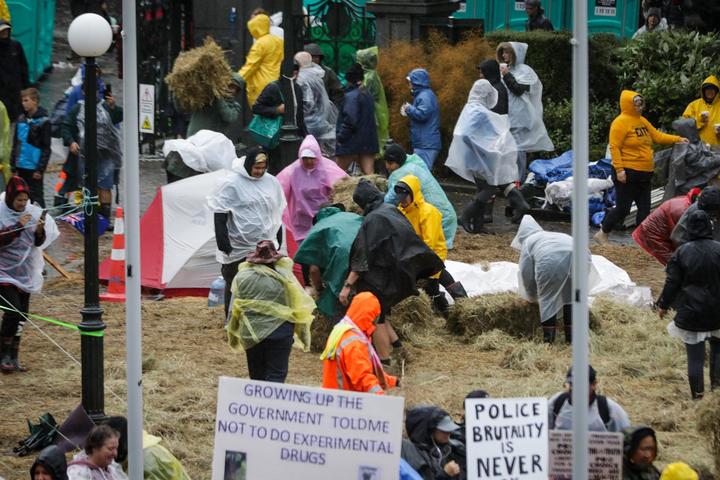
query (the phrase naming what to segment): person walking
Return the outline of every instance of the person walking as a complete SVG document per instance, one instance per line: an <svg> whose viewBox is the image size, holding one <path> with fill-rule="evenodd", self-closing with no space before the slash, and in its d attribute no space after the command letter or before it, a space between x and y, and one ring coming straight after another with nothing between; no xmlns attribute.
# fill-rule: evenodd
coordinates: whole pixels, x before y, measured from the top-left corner
<svg viewBox="0 0 720 480"><path fill-rule="evenodd" d="M0 204L0 304L3 308L4 312L0 329L0 368L4 373L25 372L27 369L19 363L19 347L24 325L28 316L31 294L41 292L43 281L42 273L44 265L42 251L60 235L53 219L45 211L29 202L29 187L22 178L16 176L11 178L5 191L4 200Z"/></svg>
<svg viewBox="0 0 720 480"><path fill-rule="evenodd" d="M47 111L39 105L40 98L38 90L33 87L22 91L22 102L25 113L19 116L16 128L16 132L11 159L11 165L18 175L25 180L30 189L30 198L33 203L37 203L40 207L45 208L44 191L44 175L51 153L51 126Z"/></svg>
<svg viewBox="0 0 720 480"><path fill-rule="evenodd" d="M250 379L271 382L284 383L287 376L290 353L295 340L303 350L308 351L310 346L310 325L313 319L314 301L306 294L293 273L293 261L277 252L272 241L265 240L258 243L254 253L248 255L245 262L239 265L237 273L232 282L233 303L229 321L226 327L229 345L233 350L245 352Z"/></svg>
<svg viewBox="0 0 720 480"><path fill-rule="evenodd" d="M703 398L704 390L703 368L706 355L705 344L708 340L710 344L710 358L709 362L711 389L720 388L720 318L717 314L720 309L720 243L712 239L713 226L708 214L700 209L689 214L687 221L687 229L690 241L680 246L670 259L666 268L666 281L657 303L659 316L663 319L671 306L676 312L675 319L667 326L668 334L685 342L688 362L688 377L692 399Z"/></svg>
<svg viewBox="0 0 720 480"><path fill-rule="evenodd" d="M356 58L357 62L362 66L364 73L363 85L374 100L374 111L379 149L381 155L389 136L389 112L384 87L381 79L377 71L379 55L379 50L377 45L366 49L357 51Z"/></svg>
<svg viewBox="0 0 720 480"><path fill-rule="evenodd" d="M442 147L440 132L440 110L437 98L430 86L430 78L428 72L422 68L416 68L410 72L407 78L410 84L413 97L413 104L404 103L401 109L401 115L406 116L410 119L411 144L415 154L421 157L425 162L430 171Z"/></svg>
<svg viewBox="0 0 720 480"><path fill-rule="evenodd" d="M302 103L298 103L298 108L302 108L305 124L308 134L313 136L319 143L322 151L326 156L331 157L335 156L336 127L338 112L337 107L330 101L323 82L325 71L319 66L312 62L312 56L306 52L300 52L295 55L295 61L299 67L299 71L297 75L297 85L302 89Z"/></svg>
<svg viewBox="0 0 720 480"><path fill-rule="evenodd" d="M376 328L375 323L380 316L381 308L378 298L370 292L361 292L354 297L344 318L332 330L320 358L323 362L322 387L325 388L377 394L382 395L390 388L398 387L400 382L396 377L385 373L380 359L373 346L371 339Z"/></svg>
<svg viewBox="0 0 720 480"><path fill-rule="evenodd" d="M544 14L544 10L541 6L541 0L525 0L525 11L528 17L527 21L525 23L525 29L527 32L536 30L553 31L554 29L552 23Z"/></svg>
<svg viewBox="0 0 720 480"><path fill-rule="evenodd" d="M283 57L283 40L277 36L270 33L270 17L263 12L250 18L247 24L248 30L255 40L246 57L245 63L238 73L245 80L248 105L253 106L261 93L266 86L280 77L280 70Z"/></svg>
<svg viewBox="0 0 720 480"><path fill-rule="evenodd" d="M375 105L372 97L363 85L363 71L359 63L354 63L346 72L347 85L344 98L338 116L336 130L336 161L343 170L348 171L353 164L361 169L363 175L373 174L375 157L379 150L378 145L378 132L375 121Z"/></svg>
<svg viewBox="0 0 720 480"><path fill-rule="evenodd" d="M22 45L17 41L11 38L12 26L7 20L0 20L0 100L6 107L13 129L19 115L23 112L21 97L21 90L30 87L28 63ZM10 133L14 136L14 129Z"/></svg>
<svg viewBox="0 0 720 480"><path fill-rule="evenodd" d="M325 73L323 80L327 94L330 99L338 109L341 105L344 94L343 86L338 77L336 72L322 63L324 58L324 53L320 46L314 43L305 45L304 50L312 56L312 62L321 67Z"/></svg>
<svg viewBox="0 0 720 480"><path fill-rule="evenodd" d="M632 203L637 205L636 224L640 225L650 212L651 188L651 181L654 169L652 143L665 144L688 143L688 139L675 135L671 135L660 132L642 115L645 105L645 100L638 92L623 90L620 97L620 105L621 113L611 123L609 135L609 146L612 159L613 179L616 190L616 206L606 214L600 229L594 237L599 244L609 244L609 234L617 224L629 214Z"/></svg>

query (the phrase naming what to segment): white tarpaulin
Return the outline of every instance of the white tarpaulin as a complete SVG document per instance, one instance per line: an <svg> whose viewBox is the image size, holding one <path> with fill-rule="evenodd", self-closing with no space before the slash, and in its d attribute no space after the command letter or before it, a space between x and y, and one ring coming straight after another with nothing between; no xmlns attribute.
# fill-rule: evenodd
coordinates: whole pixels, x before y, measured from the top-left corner
<svg viewBox="0 0 720 480"><path fill-rule="evenodd" d="M163 144L163 155L167 156L170 152L175 151L179 153L184 163L190 168L199 172L213 172L222 169L231 169L232 163L236 158L234 143L223 134L208 130L200 130L189 138L168 140Z"/></svg>

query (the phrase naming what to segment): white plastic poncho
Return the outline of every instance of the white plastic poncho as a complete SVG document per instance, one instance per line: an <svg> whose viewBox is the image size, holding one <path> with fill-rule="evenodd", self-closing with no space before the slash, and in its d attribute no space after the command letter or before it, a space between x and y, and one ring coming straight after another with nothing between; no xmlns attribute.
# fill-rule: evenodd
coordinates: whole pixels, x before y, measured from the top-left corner
<svg viewBox="0 0 720 480"><path fill-rule="evenodd" d="M323 80L325 72L320 66L312 62L312 56L306 52L300 52L294 57L300 68L297 78L297 84L302 89L303 97L303 106L304 120L308 132L321 142L335 139L336 124L338 113L337 108L329 99Z"/></svg>
<svg viewBox="0 0 720 480"><path fill-rule="evenodd" d="M32 216L32 220L26 224L19 237L10 244L0 248L0 283L11 284L28 293L36 293L41 291L43 283L42 272L45 264L42 253L51 243L59 237L59 231L53 218L48 214L45 219L45 230L46 238L44 243L39 247L34 247L35 231L42 212L41 208L28 203L24 211L17 212L8 207L5 201L5 193L1 193L0 198L0 229L16 224L21 216L28 213Z"/></svg>
<svg viewBox="0 0 720 480"><path fill-rule="evenodd" d="M520 251L519 270L518 279L520 296L531 302L539 304L541 322L545 322L558 313L564 305L571 303L572 299L571 277L573 244L572 237L566 234L554 232L545 232L531 216L525 215L521 222L516 236L510 245L515 249ZM588 263L592 261L588 251Z"/></svg>
<svg viewBox="0 0 720 480"><path fill-rule="evenodd" d="M467 103L463 109L455 127L446 165L462 178L472 182L475 176L482 178L491 186L503 185L519 180L517 160L517 146L511 133L507 115L500 115L491 111L497 102L498 94L494 87L485 78L475 82L470 92Z"/></svg>
<svg viewBox="0 0 720 480"><path fill-rule="evenodd" d="M224 265L243 259L255 250L258 243L263 240L274 240L282 223L282 213L286 206L286 200L281 186L275 177L267 173L259 178L251 177L244 168L245 156L233 162L232 169L235 173L221 179L215 194L207 198L209 209L215 213L230 213L228 223L228 233L232 249L230 255L218 250L216 254L217 260Z"/></svg>
<svg viewBox="0 0 720 480"><path fill-rule="evenodd" d="M233 142L222 133L209 130L201 130L186 139L178 139L166 140L163 147L163 155L167 156L171 151L177 151L186 165L193 170L200 172L211 172L223 169L231 169L236 156Z"/></svg>
<svg viewBox="0 0 720 480"><path fill-rule="evenodd" d="M534 70L524 63L528 47L527 43L515 42L509 42L514 50L516 59L514 64L508 68L518 83L529 86L530 90L519 97L508 91L508 115L512 133L516 141L519 150L524 152L547 151L554 151L554 145L549 137L543 121L543 114L542 95L543 87L542 83Z"/></svg>

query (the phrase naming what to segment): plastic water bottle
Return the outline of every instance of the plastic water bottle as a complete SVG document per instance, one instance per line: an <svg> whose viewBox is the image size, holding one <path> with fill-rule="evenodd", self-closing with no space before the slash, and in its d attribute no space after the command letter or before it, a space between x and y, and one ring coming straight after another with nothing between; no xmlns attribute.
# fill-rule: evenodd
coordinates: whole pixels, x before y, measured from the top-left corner
<svg viewBox="0 0 720 480"><path fill-rule="evenodd" d="M210 284L210 290L208 296L208 307L215 307L219 305L224 305L225 284L225 280L220 275Z"/></svg>

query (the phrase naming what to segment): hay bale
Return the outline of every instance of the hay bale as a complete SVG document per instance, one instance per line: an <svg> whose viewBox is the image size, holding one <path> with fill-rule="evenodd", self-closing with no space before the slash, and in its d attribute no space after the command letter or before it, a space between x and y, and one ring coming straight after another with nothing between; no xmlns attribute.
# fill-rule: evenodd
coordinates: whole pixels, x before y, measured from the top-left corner
<svg viewBox="0 0 720 480"><path fill-rule="evenodd" d="M720 393L714 392L705 397L699 404L697 410L697 429L700 434L704 436L714 460L715 470L720 472Z"/></svg>
<svg viewBox="0 0 720 480"><path fill-rule="evenodd" d="M501 330L513 336L531 338L540 324L538 306L524 300L515 293L502 293L501 294L481 296L458 300L451 310L447 325L452 332L464 335L468 338L475 337L495 329Z"/></svg>
<svg viewBox="0 0 720 480"><path fill-rule="evenodd" d="M345 207L346 211L362 214L363 210L352 200L353 193L361 179L366 179L375 185L384 194L387 190L387 179L380 175L375 174L364 176L352 176L344 177L334 184L331 199L331 203L342 203Z"/></svg>
<svg viewBox="0 0 720 480"><path fill-rule="evenodd" d="M178 103L183 110L193 112L212 104L215 99L228 97L230 93L228 87L232 80L232 70L225 58L224 52L212 38L208 36L202 46L181 53L175 61L171 73L166 76L165 80Z"/></svg>
<svg viewBox="0 0 720 480"><path fill-rule="evenodd" d="M433 327L433 322L434 314L432 308L432 304L429 297L423 290L418 296L412 296L407 298L392 308L391 314L387 317L401 339L418 346L423 343L423 334Z"/></svg>

